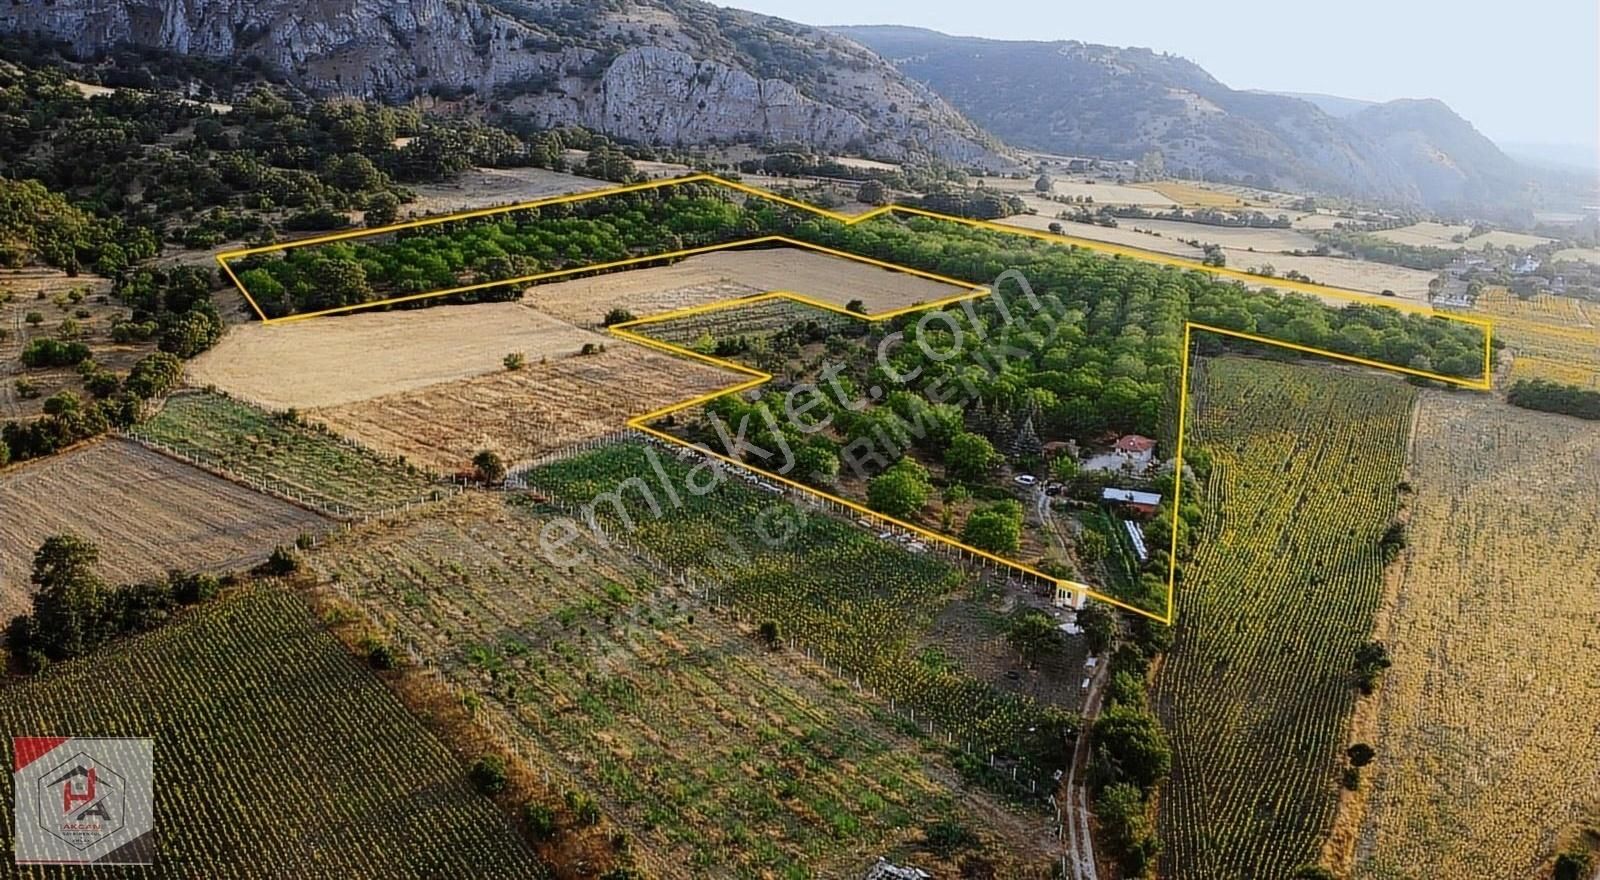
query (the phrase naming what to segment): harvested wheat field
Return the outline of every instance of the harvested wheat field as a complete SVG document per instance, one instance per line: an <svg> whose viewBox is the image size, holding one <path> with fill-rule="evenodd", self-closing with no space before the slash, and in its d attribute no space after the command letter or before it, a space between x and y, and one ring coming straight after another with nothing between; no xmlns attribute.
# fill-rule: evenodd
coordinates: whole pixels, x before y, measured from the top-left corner
<svg viewBox="0 0 1600 880"><path fill-rule="evenodd" d="M643 318L670 308L688 306L751 293L780 290L801 293L842 307L859 298L871 313L957 296L971 289L793 246L781 248L719 251L697 255L668 266L627 271L530 287L522 301L549 313L581 325L598 323L609 309L620 306Z"/></svg>
<svg viewBox="0 0 1600 880"><path fill-rule="evenodd" d="M1134 221L1123 221L1128 224L1113 228L1077 222L1057 220L1046 215L1010 215L994 222L999 224L1047 232L1052 224L1059 224L1062 234L1073 244L1081 243L1092 248L1095 241L1180 257L1199 261L1205 255L1202 250L1172 238L1159 236L1134 230Z"/></svg>
<svg viewBox="0 0 1600 880"><path fill-rule="evenodd" d="M107 440L0 472L0 588L0 620L26 610L33 554L46 537L68 531L96 542L100 552L100 573L109 583L120 584L163 574L168 568L221 570L249 566L265 558L277 544L291 544L300 533L320 531L329 521L310 511L251 490L126 441Z"/></svg>
<svg viewBox="0 0 1600 880"><path fill-rule="evenodd" d="M1385 289L1393 290L1398 298L1426 303L1429 282L1435 277L1434 273L1360 260L1331 257L1304 257L1248 251L1228 248L1226 254L1228 267L1243 270L1270 264L1280 276L1291 269L1307 275L1316 283L1351 290L1379 294Z"/></svg>
<svg viewBox="0 0 1600 880"><path fill-rule="evenodd" d="M1372 233L1377 236L1400 244L1454 250L1480 250L1487 246L1529 248L1550 243L1551 239L1527 234L1496 230L1476 236L1468 236L1473 228L1468 225L1450 225L1431 222L1420 222L1413 225ZM1462 241L1452 240L1458 235L1463 237Z"/></svg>
<svg viewBox="0 0 1600 880"><path fill-rule="evenodd" d="M187 375L191 385L213 385L235 396L271 409L329 407L501 370L505 355L521 351L530 362L543 356L558 357L578 351L585 343L605 343L606 338L515 303L495 303L316 318L274 325L253 324L236 328L218 345L189 364Z"/></svg>
<svg viewBox="0 0 1600 880"><path fill-rule="evenodd" d="M1451 877L1461 880L1520 880L1534 876L1600 789L1600 510L1594 499L1600 470L1600 428L1576 419L1516 410L1487 397L1427 392L1419 404L1408 480L1416 489L1410 507L1407 549L1391 582L1376 632L1394 660L1374 697L1364 700L1351 739L1371 743L1378 752L1357 797L1346 796L1335 847L1355 878Z"/></svg>
<svg viewBox="0 0 1600 880"><path fill-rule="evenodd" d="M1120 221L1123 225L1159 233L1165 237L1180 240L1193 240L1247 252L1252 248L1259 253L1273 253L1298 250L1310 251L1318 247L1318 241L1294 229L1233 227L1170 220L1125 218ZM1278 212L1267 209L1263 212L1275 216Z"/></svg>
<svg viewBox="0 0 1600 880"><path fill-rule="evenodd" d="M447 472L468 467L474 454L486 448L497 452L509 464L525 462L539 455L623 428L628 418L695 396L730 386L744 377L702 364L613 340L607 352L549 358L547 362L532 361L522 369L440 384L349 405L316 410L312 416L334 430L380 451L405 457L409 461Z"/></svg>

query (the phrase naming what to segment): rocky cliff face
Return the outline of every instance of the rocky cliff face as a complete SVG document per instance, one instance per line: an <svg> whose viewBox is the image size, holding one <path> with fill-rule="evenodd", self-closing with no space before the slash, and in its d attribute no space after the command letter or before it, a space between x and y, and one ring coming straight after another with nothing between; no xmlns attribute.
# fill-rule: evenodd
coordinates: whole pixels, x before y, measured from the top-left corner
<svg viewBox="0 0 1600 880"><path fill-rule="evenodd" d="M347 94L396 102L433 88L472 93L547 125L578 124L635 142L673 144L762 141L802 143L823 150L852 149L890 160L925 156L988 167L1004 164L996 142L927 89L847 39L811 28L689 0L633 0L604 9L556 0L335 0L60 0L0 5L0 30L41 33L68 42L83 56L124 44L225 61L259 60L314 94Z"/></svg>

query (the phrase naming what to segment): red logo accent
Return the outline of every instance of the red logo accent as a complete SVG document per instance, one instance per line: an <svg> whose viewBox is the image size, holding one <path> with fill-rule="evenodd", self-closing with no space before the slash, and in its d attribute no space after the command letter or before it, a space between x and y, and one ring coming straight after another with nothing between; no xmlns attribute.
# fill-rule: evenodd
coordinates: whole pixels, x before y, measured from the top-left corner
<svg viewBox="0 0 1600 880"><path fill-rule="evenodd" d="M69 779L63 787L63 813L70 813L74 807L75 802L87 804L93 802L95 796L96 782L96 767L87 768L83 794L75 792L77 785L77 779Z"/></svg>

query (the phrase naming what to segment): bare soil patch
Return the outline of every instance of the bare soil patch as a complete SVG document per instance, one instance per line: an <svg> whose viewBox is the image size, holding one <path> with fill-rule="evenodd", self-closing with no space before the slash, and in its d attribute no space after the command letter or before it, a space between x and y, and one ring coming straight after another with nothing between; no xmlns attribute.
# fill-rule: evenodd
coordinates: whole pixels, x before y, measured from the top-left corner
<svg viewBox="0 0 1600 880"><path fill-rule="evenodd" d="M496 303L318 318L268 326L257 323L235 328L218 346L189 363L188 380L195 385L214 385L233 395L274 409L328 407L503 370L502 359L511 352L522 352L529 361L575 353L586 343L602 343L607 339L516 303Z"/></svg>
<svg viewBox="0 0 1600 880"><path fill-rule="evenodd" d="M580 324L597 323L610 308L620 306L643 318L659 311L653 301L671 308L728 298L714 295L728 290L733 295L781 290L797 293L842 306L859 298L870 313L944 299L966 292L969 288L881 268L867 263L793 247L756 250L729 250L697 255L667 267L634 270L532 287L525 294L523 302Z"/></svg>
<svg viewBox="0 0 1600 880"><path fill-rule="evenodd" d="M512 204L572 193L577 193L614 187L615 183L539 168L512 168L508 169L474 168L447 182L412 186L416 200L403 206L402 210L412 217L470 210L487 207Z"/></svg>
<svg viewBox="0 0 1600 880"><path fill-rule="evenodd" d="M740 377L715 368L614 340L607 351L592 355L572 355L531 362L523 369L449 382L358 403L314 411L314 418L370 447L446 472L466 468L477 451L490 448L510 464L523 463L545 453L622 428L628 418L733 384Z"/></svg>
<svg viewBox="0 0 1600 880"><path fill-rule="evenodd" d="M108 440L0 472L0 595L0 620L28 610L32 556L47 536L69 532L94 541L100 550L99 572L109 583L120 584L160 575L170 568L188 570L224 570L249 566L265 558L277 544L291 544L300 533L322 530L329 521L310 511L251 490L126 441Z"/></svg>

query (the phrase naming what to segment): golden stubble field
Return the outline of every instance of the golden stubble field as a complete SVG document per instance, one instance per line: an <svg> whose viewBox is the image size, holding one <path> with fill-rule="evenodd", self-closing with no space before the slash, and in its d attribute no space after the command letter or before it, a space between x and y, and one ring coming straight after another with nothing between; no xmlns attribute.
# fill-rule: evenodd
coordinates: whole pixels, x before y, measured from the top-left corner
<svg viewBox="0 0 1600 880"><path fill-rule="evenodd" d="M1600 467L1600 426L1575 419L1517 410L1484 396L1427 392L1418 407L1408 479L1416 491L1410 502L1408 549L1391 581L1376 632L1394 659L1375 697L1364 699L1351 740L1370 742L1378 751L1359 796L1346 796L1331 854L1357 878L1451 877L1460 880L1522 880L1533 876L1586 809L1600 805L1600 507L1595 501Z"/></svg>
<svg viewBox="0 0 1600 880"><path fill-rule="evenodd" d="M802 294L842 307L859 298L870 313L944 299L967 292L970 288L883 268L867 263L796 247L717 251L693 256L666 266L632 270L531 286L525 291L523 303L580 326L597 326L611 308L625 308L638 317L752 294L780 290Z"/></svg>
<svg viewBox="0 0 1600 880"><path fill-rule="evenodd" d="M27 610L33 554L47 536L69 532L94 541L100 550L100 574L113 585L159 576L174 567L188 571L244 567L264 559L277 544L291 544L300 533L321 531L329 521L310 511L228 481L126 441L105 439L50 458L11 467L0 474L0 621Z"/></svg>
<svg viewBox="0 0 1600 880"><path fill-rule="evenodd" d="M273 325L256 323L235 327L221 343L188 364L187 376L191 385L214 385L235 396L275 409L329 407L501 370L505 355L521 351L529 361L572 354L588 342L597 345L609 341L606 336L579 328L514 302L324 317Z"/></svg>
<svg viewBox="0 0 1600 880"><path fill-rule="evenodd" d="M627 419L681 400L735 384L742 376L682 358L654 352L614 339L605 352L591 355L568 355L531 362L521 369L450 382L351 404L312 411L312 418L370 447L443 472L467 468L477 451L491 449L512 465L623 427Z"/></svg>

